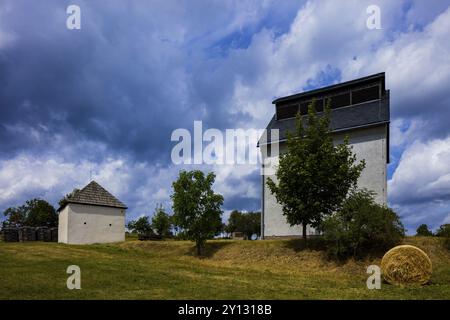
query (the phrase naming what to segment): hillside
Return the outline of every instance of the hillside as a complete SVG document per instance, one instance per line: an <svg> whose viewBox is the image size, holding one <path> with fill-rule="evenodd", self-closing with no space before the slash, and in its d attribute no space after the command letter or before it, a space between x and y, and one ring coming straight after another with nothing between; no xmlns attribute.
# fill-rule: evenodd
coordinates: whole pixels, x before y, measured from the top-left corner
<svg viewBox="0 0 450 320"><path fill-rule="evenodd" d="M400 288L383 283L381 290L367 290L366 285L366 267L371 264L380 264L380 258L339 263L328 260L323 251L316 249L304 249L300 240L241 241L221 240L209 241L205 258L195 258L193 243L185 241L154 241L142 242L133 240L118 244L78 246L39 242L21 243L0 243L0 299L450 299L450 253L441 246L440 239L407 237L405 243L416 245L428 253L433 262L434 272L430 284L422 287ZM81 267L81 290L67 290L66 285L66 267L74 264Z"/></svg>

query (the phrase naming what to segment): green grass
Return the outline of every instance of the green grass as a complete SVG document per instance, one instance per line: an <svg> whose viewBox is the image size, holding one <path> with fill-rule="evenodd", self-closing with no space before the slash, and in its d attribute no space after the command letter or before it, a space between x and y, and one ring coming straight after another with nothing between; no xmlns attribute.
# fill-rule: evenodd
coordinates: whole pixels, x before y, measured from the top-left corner
<svg viewBox="0 0 450 320"><path fill-rule="evenodd" d="M341 264L328 260L323 251L316 249L304 249L300 240L239 241L225 240L208 241L205 258L196 258L193 243L185 241L155 241L141 242L130 238L124 243L105 245L69 245L39 242L19 243L0 243L0 299L450 299L450 252L443 248L438 238L424 238L408 237L404 242L418 246L428 253L433 262L434 270L430 285L402 288L383 283L380 290L367 290L366 285L366 267L371 264L380 264L379 258L356 261L351 260ZM81 267L81 290L68 290L66 286L66 268L73 264Z"/></svg>

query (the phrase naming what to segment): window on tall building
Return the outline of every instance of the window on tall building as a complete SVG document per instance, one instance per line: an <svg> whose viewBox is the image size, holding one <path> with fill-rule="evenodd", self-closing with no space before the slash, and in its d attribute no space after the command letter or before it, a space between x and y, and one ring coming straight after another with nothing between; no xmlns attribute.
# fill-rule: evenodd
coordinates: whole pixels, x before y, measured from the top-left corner
<svg viewBox="0 0 450 320"><path fill-rule="evenodd" d="M277 118L278 120L283 119L291 118L295 117L299 110L299 105L297 104L293 104L295 105L285 105L277 106Z"/></svg>
<svg viewBox="0 0 450 320"><path fill-rule="evenodd" d="M379 86L377 85L375 86L374 86L358 90L356 90L352 91L352 104L356 104L374 100L380 99L380 95Z"/></svg>

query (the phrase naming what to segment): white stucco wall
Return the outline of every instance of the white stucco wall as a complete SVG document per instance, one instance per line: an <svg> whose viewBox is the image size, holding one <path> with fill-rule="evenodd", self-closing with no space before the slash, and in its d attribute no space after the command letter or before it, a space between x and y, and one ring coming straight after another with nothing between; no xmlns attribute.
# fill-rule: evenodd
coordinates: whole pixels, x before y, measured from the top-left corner
<svg viewBox="0 0 450 320"><path fill-rule="evenodd" d="M72 244L111 243L125 241L125 209L90 205L77 204L71 203L62 211L67 210L67 237L62 234L58 241ZM60 222L65 218L60 216ZM62 231L65 231L60 227Z"/></svg>
<svg viewBox="0 0 450 320"><path fill-rule="evenodd" d="M58 242L63 243L67 243L67 239L68 221L68 214L69 208L67 205L64 209L59 212L58 234Z"/></svg>
<svg viewBox="0 0 450 320"><path fill-rule="evenodd" d="M333 139L336 144L342 142L346 134L349 136L349 141L358 160L365 159L366 165L358 181L358 188L366 188L375 192L376 196L375 200L381 204L386 204L387 200L387 187L386 166L387 156L386 152L387 136L387 130L386 126L376 127L356 130L344 133L334 134ZM268 188L266 183L268 177L276 181L275 176L263 176L263 220L262 224L264 237L298 236L302 235L302 230L301 226L290 227L286 222L286 218L282 214L282 210L281 205L277 202L275 197ZM313 235L317 232L308 226L307 231L307 235ZM280 144L280 154L285 150L285 144Z"/></svg>

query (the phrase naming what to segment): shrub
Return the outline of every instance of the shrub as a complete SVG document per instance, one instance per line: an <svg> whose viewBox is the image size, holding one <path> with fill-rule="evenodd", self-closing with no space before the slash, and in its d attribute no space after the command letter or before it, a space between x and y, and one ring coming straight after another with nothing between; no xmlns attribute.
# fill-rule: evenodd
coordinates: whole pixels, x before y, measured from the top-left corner
<svg viewBox="0 0 450 320"><path fill-rule="evenodd" d="M444 240L444 244L443 242L445 248L449 250L450 250L450 237L446 237Z"/></svg>
<svg viewBox="0 0 450 320"><path fill-rule="evenodd" d="M379 252L384 251L400 243L405 233L404 228L398 216L392 209L375 203L373 193L366 190L352 190L344 202L341 210L326 219L322 225L322 229L327 245L327 250L330 256L340 259L350 257L361 257L371 252Z"/></svg>
<svg viewBox="0 0 450 320"><path fill-rule="evenodd" d="M443 243L445 248L446 247L449 251L450 249L450 224L444 224L440 226L436 233L436 236L441 237L445 238L444 239Z"/></svg>
<svg viewBox="0 0 450 320"><path fill-rule="evenodd" d="M441 237L450 237L450 224L444 224L439 227L439 228L436 232L436 236Z"/></svg>
<svg viewBox="0 0 450 320"><path fill-rule="evenodd" d="M249 240L255 234L260 237L261 229L261 212L241 212L233 209L228 220L228 225L225 226L224 231L231 235L234 232L241 232L245 235L245 239Z"/></svg>
<svg viewBox="0 0 450 320"><path fill-rule="evenodd" d="M145 234L149 234L153 233L150 222L149 221L149 217L147 216L143 216L135 220L131 221L127 224L127 228L133 233Z"/></svg>
<svg viewBox="0 0 450 320"><path fill-rule="evenodd" d="M422 224L417 228L416 232L416 236L432 236L433 234L429 229L427 225L426 224Z"/></svg>
<svg viewBox="0 0 450 320"><path fill-rule="evenodd" d="M152 228L159 236L164 237L168 237L172 235L171 232L172 223L171 222L171 216L168 215L165 211L162 205L160 205L155 208L155 212L152 218L151 224Z"/></svg>

